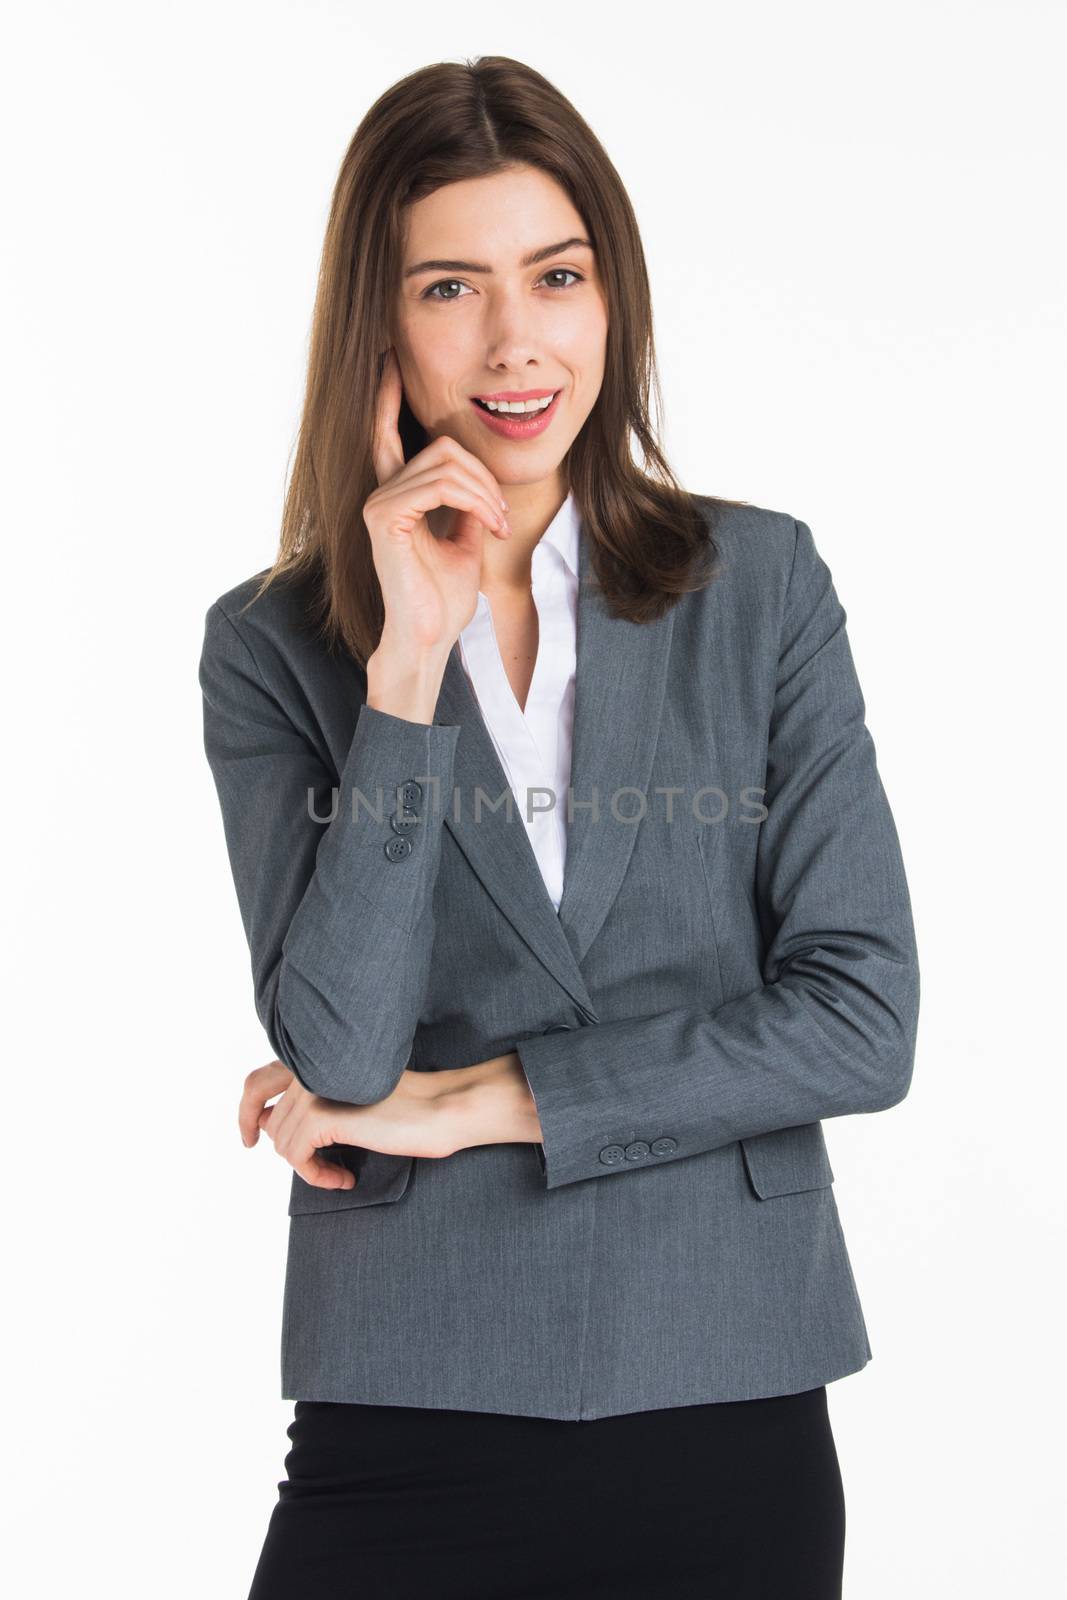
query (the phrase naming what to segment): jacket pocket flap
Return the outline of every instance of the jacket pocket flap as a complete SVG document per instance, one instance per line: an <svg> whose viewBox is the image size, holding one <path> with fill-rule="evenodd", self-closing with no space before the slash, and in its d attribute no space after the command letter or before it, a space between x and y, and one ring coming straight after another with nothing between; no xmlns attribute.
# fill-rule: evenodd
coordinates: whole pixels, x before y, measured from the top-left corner
<svg viewBox="0 0 1067 1600"><path fill-rule="evenodd" d="M835 1180L828 1156L821 1122L813 1122L770 1132L739 1141L750 1183L760 1199L830 1186Z"/></svg>
<svg viewBox="0 0 1067 1600"><path fill-rule="evenodd" d="M319 1153L319 1159L337 1161L355 1174L356 1182L352 1190L325 1188L308 1183L293 1171L288 1211L289 1215L334 1211L395 1201L401 1197L408 1187L415 1160L412 1155L393 1155L348 1145L333 1145Z"/></svg>

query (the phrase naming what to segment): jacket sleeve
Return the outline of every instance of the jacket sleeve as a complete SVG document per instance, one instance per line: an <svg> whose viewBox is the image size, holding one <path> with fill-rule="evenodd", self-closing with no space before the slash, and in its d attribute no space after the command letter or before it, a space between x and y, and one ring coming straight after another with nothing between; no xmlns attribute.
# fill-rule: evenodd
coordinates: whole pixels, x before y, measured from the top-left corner
<svg viewBox="0 0 1067 1600"><path fill-rule="evenodd" d="M765 817L759 826L755 890L765 949L762 987L713 1009L679 1007L659 1014L553 1030L515 1042L542 1126L541 1160L547 1188L685 1157L747 1137L826 1118L889 1108L907 1095L913 1070L920 985L911 903L895 825L882 784L845 626L846 616L808 526L799 521L783 610L773 709L768 731ZM631 1142L650 1150L646 1159L627 1158Z"/></svg>
<svg viewBox="0 0 1067 1600"><path fill-rule="evenodd" d="M440 860L441 832L459 727L417 723L362 705L340 776L334 775L268 687L243 633L216 601L207 611L199 674L203 699L204 747L220 800L226 844L250 953L256 1011L278 1058L314 1093L357 1105L385 1099L404 1072L427 988L434 931L432 900Z"/></svg>

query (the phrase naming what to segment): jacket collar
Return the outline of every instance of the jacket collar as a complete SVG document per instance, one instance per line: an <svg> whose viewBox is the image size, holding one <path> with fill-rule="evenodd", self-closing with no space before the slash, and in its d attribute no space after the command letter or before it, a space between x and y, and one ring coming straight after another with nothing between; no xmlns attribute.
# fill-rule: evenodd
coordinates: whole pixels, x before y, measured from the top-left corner
<svg viewBox="0 0 1067 1600"><path fill-rule="evenodd" d="M511 789L459 655L458 640L447 659L434 724L460 725L453 766L454 794L441 795L445 822L488 893L528 946L593 1022L597 1017L580 966L620 890L640 824L618 823L611 815L612 796L620 789L648 790L663 705L675 608L653 623L637 624L611 616L591 566L588 534L579 522L576 678L571 783L576 810L569 824L563 895L556 913L516 804L490 807ZM582 802L594 799L598 801L599 821ZM478 821L473 813L478 790L483 796Z"/></svg>

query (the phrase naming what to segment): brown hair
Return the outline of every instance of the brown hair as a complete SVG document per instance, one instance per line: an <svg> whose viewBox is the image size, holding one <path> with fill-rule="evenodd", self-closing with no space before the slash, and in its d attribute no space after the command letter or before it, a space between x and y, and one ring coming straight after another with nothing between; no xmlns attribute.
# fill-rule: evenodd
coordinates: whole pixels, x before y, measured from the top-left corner
<svg viewBox="0 0 1067 1600"><path fill-rule="evenodd" d="M701 496L705 510L679 485L662 452L649 416L650 388L662 415L662 397L654 358L650 290L636 219L619 175L592 131L570 102L536 70L507 56L486 56L462 63L438 63L416 70L389 88L365 114L346 151L332 196L314 307L303 415L283 513L279 554L255 596L284 574L309 581L312 608L329 649L343 643L363 668L380 638L385 610L361 509L377 485L372 448L375 396L390 339L391 312L401 272L402 209L448 183L499 172L520 164L537 167L560 184L582 217L596 254L607 303L608 325L605 373L598 399L568 453L564 471L589 538L592 569L615 614L639 623L663 616L681 594L710 582L719 555L712 531L718 506L739 503ZM399 417L406 460L429 441L404 400ZM642 472L631 458L630 433L635 435L647 465Z"/></svg>

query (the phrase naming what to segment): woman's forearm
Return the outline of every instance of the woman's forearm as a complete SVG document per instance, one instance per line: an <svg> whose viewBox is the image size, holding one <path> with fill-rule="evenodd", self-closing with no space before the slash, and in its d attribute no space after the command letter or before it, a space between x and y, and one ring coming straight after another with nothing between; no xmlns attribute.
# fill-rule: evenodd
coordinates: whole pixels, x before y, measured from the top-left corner
<svg viewBox="0 0 1067 1600"><path fill-rule="evenodd" d="M537 1142L541 1139L541 1128L534 1099L517 1053L513 1051L466 1068L446 1070L432 1074L432 1080L439 1080L441 1112L450 1129L449 1140L457 1150L494 1143Z"/></svg>

